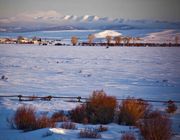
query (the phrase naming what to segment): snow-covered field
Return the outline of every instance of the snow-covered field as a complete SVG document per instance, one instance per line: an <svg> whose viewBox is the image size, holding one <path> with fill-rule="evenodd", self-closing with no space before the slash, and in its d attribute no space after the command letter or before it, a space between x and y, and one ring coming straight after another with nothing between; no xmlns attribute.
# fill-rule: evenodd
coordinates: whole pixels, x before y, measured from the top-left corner
<svg viewBox="0 0 180 140"><path fill-rule="evenodd" d="M180 100L180 48L162 48L158 47L154 48L134 48L122 47L105 49L105 47L74 47L68 46L64 47L50 46L18 45L4 45L0 44L0 77L3 75L9 79L5 80L0 80L0 95L27 95L46 96L50 95L59 96L78 96L87 97L91 94L93 90L103 89L108 95L113 95L119 98L125 98L129 96L146 99L161 100L165 101L170 100ZM26 133L15 130L11 130L7 125L6 118L12 115L13 111L22 104L32 104L36 107L38 111L45 111L51 113L58 110L68 110L74 108L77 103L65 102L61 99L54 99L49 102L42 101L24 102L19 102L16 100L0 98L0 139L5 140L14 140L41 139L43 134L49 129L44 129ZM115 124L111 124L108 126L116 130L106 132L102 135L104 139L119 139L120 136L118 130L129 130L120 126L115 126ZM67 135L61 134L54 134L49 138L54 139L67 139L71 137L76 138L78 130L70 131L66 130ZM179 109L173 117L174 123L174 130L180 134L180 111ZM20 136L15 138L18 134L22 134L20 139ZM48 136L42 139L49 139Z"/></svg>

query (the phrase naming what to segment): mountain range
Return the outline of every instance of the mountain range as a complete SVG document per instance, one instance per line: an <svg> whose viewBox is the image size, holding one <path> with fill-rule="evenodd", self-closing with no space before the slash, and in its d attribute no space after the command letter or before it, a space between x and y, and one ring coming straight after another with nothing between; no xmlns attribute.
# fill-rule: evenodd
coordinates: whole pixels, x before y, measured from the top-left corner
<svg viewBox="0 0 180 140"><path fill-rule="evenodd" d="M115 18L115 19L107 17L103 17L88 15L81 16L69 15L62 15L58 13L55 11L48 11L45 13L41 12L31 13L32 14L27 13L23 13L18 15L14 17L2 18L0 18L0 32L21 32L36 31L40 31L44 30L48 31L61 30L92 30L96 29L101 30L119 30L140 29L180 29L180 22L159 21L155 20L128 20L120 18Z"/></svg>

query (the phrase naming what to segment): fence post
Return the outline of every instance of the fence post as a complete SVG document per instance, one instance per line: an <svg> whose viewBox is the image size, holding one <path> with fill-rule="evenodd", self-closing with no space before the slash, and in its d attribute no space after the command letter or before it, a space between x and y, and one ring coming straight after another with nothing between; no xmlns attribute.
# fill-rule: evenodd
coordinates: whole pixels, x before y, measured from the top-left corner
<svg viewBox="0 0 180 140"><path fill-rule="evenodd" d="M18 95L19 101L22 101L22 95Z"/></svg>
<svg viewBox="0 0 180 140"><path fill-rule="evenodd" d="M80 101L81 103L81 97L79 96L77 98L79 103Z"/></svg>

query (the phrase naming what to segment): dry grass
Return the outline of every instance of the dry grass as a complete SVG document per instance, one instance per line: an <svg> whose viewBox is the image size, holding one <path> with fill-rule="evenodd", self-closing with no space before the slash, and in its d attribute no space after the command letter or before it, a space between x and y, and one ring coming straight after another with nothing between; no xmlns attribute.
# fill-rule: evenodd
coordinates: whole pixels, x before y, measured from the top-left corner
<svg viewBox="0 0 180 140"><path fill-rule="evenodd" d="M79 134L80 138L101 138L101 136L97 131L96 129L90 128L86 128L83 130L81 130Z"/></svg>
<svg viewBox="0 0 180 140"><path fill-rule="evenodd" d="M64 122L61 124L61 128L66 129L76 129L76 124L72 122Z"/></svg>
<svg viewBox="0 0 180 140"><path fill-rule="evenodd" d="M68 121L68 117L63 113L65 112L56 112L52 115L51 119L55 122L61 122Z"/></svg>
<svg viewBox="0 0 180 140"><path fill-rule="evenodd" d="M36 119L35 125L35 129L37 129L49 127L55 127L55 125L54 121L53 121L49 118L47 116L43 115L44 116L41 116L37 118Z"/></svg>
<svg viewBox="0 0 180 140"><path fill-rule="evenodd" d="M120 140L136 140L135 136L133 135L135 134L129 133L125 133L127 134L123 134Z"/></svg>
<svg viewBox="0 0 180 140"><path fill-rule="evenodd" d="M17 128L17 129L26 130L24 131L34 130L35 126L36 119L35 112L35 108L34 108L30 106L22 106L18 108L15 114L14 118L14 122Z"/></svg>

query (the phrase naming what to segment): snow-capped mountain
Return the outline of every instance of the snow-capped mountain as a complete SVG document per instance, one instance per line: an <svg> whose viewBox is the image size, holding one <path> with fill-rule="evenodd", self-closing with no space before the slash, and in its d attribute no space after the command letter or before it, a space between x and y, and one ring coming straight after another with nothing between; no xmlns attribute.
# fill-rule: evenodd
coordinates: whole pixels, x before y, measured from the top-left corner
<svg viewBox="0 0 180 140"><path fill-rule="evenodd" d="M113 19L114 18L104 17L100 17L96 15L85 15L81 16L71 15L60 15L62 14L55 12L57 11L49 11L45 12L27 13L20 14L14 17L4 18L0 18L0 32L20 32L24 31L41 30L52 30L57 29L62 30L83 29L89 30L89 29L110 30L118 30L139 29L180 29L180 22L173 22L175 23L169 22L160 21L144 20L127 20L119 18Z"/></svg>

